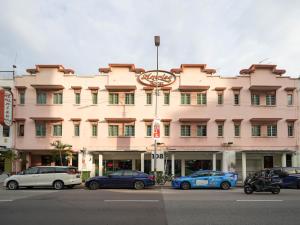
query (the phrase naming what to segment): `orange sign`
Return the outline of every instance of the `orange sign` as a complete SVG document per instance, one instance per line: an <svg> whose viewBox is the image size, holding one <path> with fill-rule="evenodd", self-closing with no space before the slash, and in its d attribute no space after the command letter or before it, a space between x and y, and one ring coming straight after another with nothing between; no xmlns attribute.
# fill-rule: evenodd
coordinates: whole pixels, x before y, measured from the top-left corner
<svg viewBox="0 0 300 225"><path fill-rule="evenodd" d="M146 86L157 87L155 86L162 87L170 85L175 82L176 78L176 77L174 74L167 71L159 70L150 70L152 71L147 71L141 74L138 78L139 82Z"/></svg>
<svg viewBox="0 0 300 225"><path fill-rule="evenodd" d="M155 119L153 123L153 132L154 130L153 135L154 139L159 139L160 137L160 121L159 119Z"/></svg>

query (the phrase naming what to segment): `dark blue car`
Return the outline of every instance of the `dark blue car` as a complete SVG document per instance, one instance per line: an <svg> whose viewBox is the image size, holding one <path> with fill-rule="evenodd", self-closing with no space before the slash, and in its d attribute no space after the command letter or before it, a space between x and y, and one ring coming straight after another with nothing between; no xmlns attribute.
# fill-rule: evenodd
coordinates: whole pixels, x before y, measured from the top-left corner
<svg viewBox="0 0 300 225"><path fill-rule="evenodd" d="M275 167L277 168L273 168L274 173L280 175L281 179L281 188L296 188L300 189L300 167Z"/></svg>
<svg viewBox="0 0 300 225"><path fill-rule="evenodd" d="M155 184L155 181L154 176L152 176L142 172L133 170L120 170L110 174L107 176L99 176L93 177L89 179L85 182L85 186L90 189L93 190L100 188L129 188L142 189L146 187L151 186Z"/></svg>

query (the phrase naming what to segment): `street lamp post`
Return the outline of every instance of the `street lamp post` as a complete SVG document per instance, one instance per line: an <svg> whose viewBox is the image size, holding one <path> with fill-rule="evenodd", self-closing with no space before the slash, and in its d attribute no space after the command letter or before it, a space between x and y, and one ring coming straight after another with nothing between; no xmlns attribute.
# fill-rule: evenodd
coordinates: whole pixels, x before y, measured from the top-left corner
<svg viewBox="0 0 300 225"><path fill-rule="evenodd" d="M158 48L160 44L160 36L155 36L154 39L155 45L157 50L156 59L156 81L155 98L155 122L158 118L158 103L157 105L158 99ZM156 177L157 173L157 157L156 159L157 153L157 139L158 138L154 137L154 174Z"/></svg>

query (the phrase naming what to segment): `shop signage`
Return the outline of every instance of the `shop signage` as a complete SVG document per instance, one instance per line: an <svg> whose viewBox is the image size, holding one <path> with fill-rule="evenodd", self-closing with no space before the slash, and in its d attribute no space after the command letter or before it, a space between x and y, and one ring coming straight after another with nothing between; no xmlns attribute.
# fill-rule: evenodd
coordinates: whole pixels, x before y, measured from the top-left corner
<svg viewBox="0 0 300 225"><path fill-rule="evenodd" d="M153 124L153 136L155 140L159 140L160 136L160 119L154 119Z"/></svg>
<svg viewBox="0 0 300 225"><path fill-rule="evenodd" d="M155 86L161 87L168 86L175 82L176 78L176 76L172 73L167 71L159 70L149 70L151 71L147 71L138 76L138 78L139 82L146 86L157 87Z"/></svg>
<svg viewBox="0 0 300 225"><path fill-rule="evenodd" d="M155 153L153 150L151 153L151 170L154 171L154 158L156 158L156 167L157 171L164 171L165 155L164 151L157 151L155 155Z"/></svg>
<svg viewBox="0 0 300 225"><path fill-rule="evenodd" d="M13 101L13 97L11 92L6 90L0 90L0 124L8 126L11 126L12 124L12 117Z"/></svg>

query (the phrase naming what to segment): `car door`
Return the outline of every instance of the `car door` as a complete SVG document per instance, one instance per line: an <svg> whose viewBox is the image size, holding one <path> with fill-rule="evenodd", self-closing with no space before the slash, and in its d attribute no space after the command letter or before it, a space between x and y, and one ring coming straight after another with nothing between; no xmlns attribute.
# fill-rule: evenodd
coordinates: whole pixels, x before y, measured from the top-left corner
<svg viewBox="0 0 300 225"><path fill-rule="evenodd" d="M135 179L134 175L138 176L137 175L139 174L135 173L133 172L135 171L127 170L125 172L124 170L123 177L121 183L122 187L126 187L129 188L133 187L133 184Z"/></svg>
<svg viewBox="0 0 300 225"><path fill-rule="evenodd" d="M210 172L204 171L200 173L198 173L197 177L193 178L195 179L195 186L197 187L204 188L209 187L209 179L211 175Z"/></svg>
<svg viewBox="0 0 300 225"><path fill-rule="evenodd" d="M224 173L219 171L213 171L215 172L211 172L211 176L209 178L209 186L212 187L220 187L220 185L224 180Z"/></svg>
<svg viewBox="0 0 300 225"><path fill-rule="evenodd" d="M55 168L53 167L40 167L39 170L39 179L38 177L39 184L37 185L44 186L52 186L53 181L55 176Z"/></svg>
<svg viewBox="0 0 300 225"><path fill-rule="evenodd" d="M20 186L37 186L38 182L38 178L39 176L38 171L38 167L33 167L24 171L23 175L20 176L18 181Z"/></svg>
<svg viewBox="0 0 300 225"><path fill-rule="evenodd" d="M107 181L105 182L105 186L107 187L116 188L121 187L122 183L123 173L124 172L120 170L118 171L117 171L109 175Z"/></svg>

